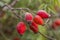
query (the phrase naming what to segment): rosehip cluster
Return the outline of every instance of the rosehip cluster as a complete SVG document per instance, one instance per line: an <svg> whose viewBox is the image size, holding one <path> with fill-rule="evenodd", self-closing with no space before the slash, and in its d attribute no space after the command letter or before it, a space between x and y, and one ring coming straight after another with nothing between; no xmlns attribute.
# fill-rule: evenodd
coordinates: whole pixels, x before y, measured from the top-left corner
<svg viewBox="0 0 60 40"><path fill-rule="evenodd" d="M44 23L43 18L49 18L50 16L47 12L43 10L39 10L35 16L33 17L34 16L30 13L26 12L24 18L27 22L29 22L30 29L35 33L38 33L38 24L41 25L45 24ZM23 35L27 29L26 24L24 22L20 22L18 23L16 29L17 27L17 32L21 35Z"/></svg>
<svg viewBox="0 0 60 40"><path fill-rule="evenodd" d="M55 29L59 27L60 25L60 19L57 19L53 22L52 27L54 29Z"/></svg>

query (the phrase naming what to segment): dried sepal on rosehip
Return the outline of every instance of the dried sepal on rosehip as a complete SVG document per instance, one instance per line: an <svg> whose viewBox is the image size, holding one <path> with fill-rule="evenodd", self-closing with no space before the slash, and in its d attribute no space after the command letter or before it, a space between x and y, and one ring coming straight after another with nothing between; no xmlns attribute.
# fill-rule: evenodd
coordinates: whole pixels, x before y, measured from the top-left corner
<svg viewBox="0 0 60 40"><path fill-rule="evenodd" d="M48 18L52 16L45 11L43 10L38 10L37 15L41 16L43 18Z"/></svg>
<svg viewBox="0 0 60 40"><path fill-rule="evenodd" d="M31 13L27 12L25 14L25 19L28 23L29 22L33 20L33 15Z"/></svg>
<svg viewBox="0 0 60 40"><path fill-rule="evenodd" d="M24 34L26 30L26 26L24 22L19 22L16 27L17 31L20 35L23 35Z"/></svg>
<svg viewBox="0 0 60 40"><path fill-rule="evenodd" d="M38 15L36 15L33 20L35 21L35 23L42 25L44 24L44 22L42 18Z"/></svg>
<svg viewBox="0 0 60 40"><path fill-rule="evenodd" d="M30 28L34 33L38 33L38 26L33 20L30 25Z"/></svg>

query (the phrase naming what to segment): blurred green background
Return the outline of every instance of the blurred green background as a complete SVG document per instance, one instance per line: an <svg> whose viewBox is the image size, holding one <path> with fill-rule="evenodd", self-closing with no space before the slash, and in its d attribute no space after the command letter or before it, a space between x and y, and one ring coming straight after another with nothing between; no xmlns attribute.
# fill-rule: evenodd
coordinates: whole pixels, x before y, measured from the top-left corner
<svg viewBox="0 0 60 40"><path fill-rule="evenodd" d="M31 31L29 31L27 30L23 36L20 36L16 30L16 26L19 21L21 21L21 19L16 17L16 16L12 14L9 10L3 11L2 10L2 6L4 6L6 4L4 3L9 4L14 0L0 0L0 40L49 40L43 37L43 36L39 34L35 34ZM19 0L14 6L14 8L27 8L31 9L31 11L35 13L39 10L44 10L48 12L50 14L54 16L57 16L55 15L59 16L60 12L60 0ZM54 36L51 30L48 31L46 27L39 25L38 24L39 28L39 31L43 33L49 35L47 36L51 36L55 37L55 34ZM47 26L50 26L48 24L52 24L52 21L55 20L55 18L58 18L60 17L56 17L54 18L51 18L49 22L50 23L47 23ZM23 13L21 11L20 9L20 11L16 10L16 11L20 13L17 14L22 15ZM57 37L60 37L60 33L59 36ZM57 33L58 36L58 31ZM24 11L26 11L25 9ZM46 21L45 19L44 21ZM59 30L55 30L57 31ZM54 30L53 29L53 31L54 31Z"/></svg>

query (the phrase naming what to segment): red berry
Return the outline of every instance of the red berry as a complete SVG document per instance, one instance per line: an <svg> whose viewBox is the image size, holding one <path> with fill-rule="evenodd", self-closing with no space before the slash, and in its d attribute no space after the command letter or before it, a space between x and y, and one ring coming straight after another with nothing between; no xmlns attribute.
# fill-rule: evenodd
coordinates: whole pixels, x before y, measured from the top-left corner
<svg viewBox="0 0 60 40"><path fill-rule="evenodd" d="M38 26L33 20L30 26L30 29L35 33L39 32L38 31Z"/></svg>
<svg viewBox="0 0 60 40"><path fill-rule="evenodd" d="M38 15L36 15L33 20L38 24L43 25L44 23L43 19Z"/></svg>
<svg viewBox="0 0 60 40"><path fill-rule="evenodd" d="M56 19L54 23L59 26L60 26L60 19Z"/></svg>
<svg viewBox="0 0 60 40"><path fill-rule="evenodd" d="M53 30L54 29L58 28L57 27L57 26L54 22L52 25Z"/></svg>
<svg viewBox="0 0 60 40"><path fill-rule="evenodd" d="M48 18L52 15L49 15L46 11L42 10L39 10L37 13L37 15L41 16L43 18Z"/></svg>
<svg viewBox="0 0 60 40"><path fill-rule="evenodd" d="M60 25L60 19L57 19L53 22L52 27L54 29L55 29L59 27Z"/></svg>
<svg viewBox="0 0 60 40"><path fill-rule="evenodd" d="M24 22L20 22L16 25L18 26L16 27L19 34L22 35L25 33L26 29L26 24L25 26Z"/></svg>
<svg viewBox="0 0 60 40"><path fill-rule="evenodd" d="M33 17L31 13L26 12L25 15L25 20L28 21L28 22L33 20Z"/></svg>

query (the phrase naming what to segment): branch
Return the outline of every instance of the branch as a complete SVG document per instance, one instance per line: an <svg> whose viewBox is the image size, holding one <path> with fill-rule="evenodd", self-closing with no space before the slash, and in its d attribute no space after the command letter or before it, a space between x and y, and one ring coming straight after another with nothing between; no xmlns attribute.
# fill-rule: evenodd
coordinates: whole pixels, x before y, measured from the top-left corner
<svg viewBox="0 0 60 40"><path fill-rule="evenodd" d="M26 10L30 12L32 15L33 13L33 16L37 15L33 12L31 12L33 11L28 8L12 8L12 10Z"/></svg>
<svg viewBox="0 0 60 40"><path fill-rule="evenodd" d="M43 34L44 33L38 32L39 33L44 37L51 40L54 40L54 38L48 36Z"/></svg>
<svg viewBox="0 0 60 40"><path fill-rule="evenodd" d="M3 9L3 10L7 10L7 9L11 11L13 14L19 18L20 18L25 21L21 16L20 17L14 9L13 11L11 6L6 4L6 5Z"/></svg>
<svg viewBox="0 0 60 40"><path fill-rule="evenodd" d="M19 0L13 0L13 1L10 5L10 6L14 6Z"/></svg>
<svg viewBox="0 0 60 40"><path fill-rule="evenodd" d="M12 10L26 10L33 14L34 15L36 15L31 9L27 8L12 8ZM60 17L60 16L56 15L55 16L51 16L48 20L49 22L49 19L53 18Z"/></svg>

